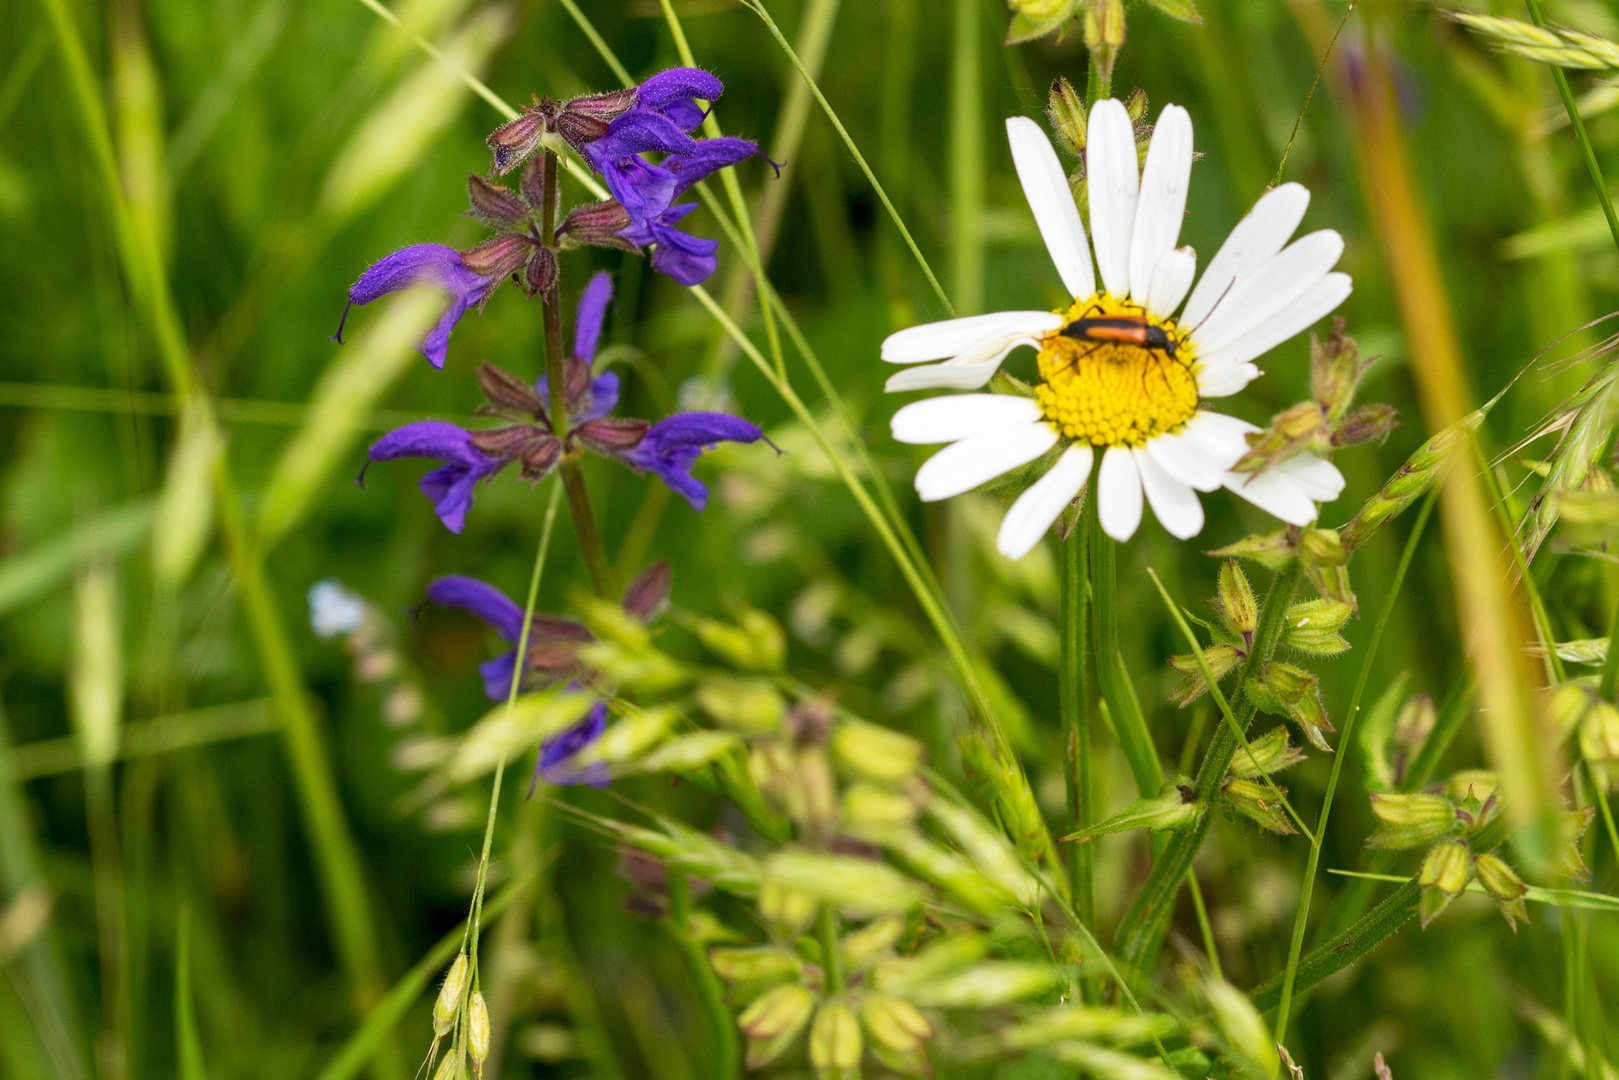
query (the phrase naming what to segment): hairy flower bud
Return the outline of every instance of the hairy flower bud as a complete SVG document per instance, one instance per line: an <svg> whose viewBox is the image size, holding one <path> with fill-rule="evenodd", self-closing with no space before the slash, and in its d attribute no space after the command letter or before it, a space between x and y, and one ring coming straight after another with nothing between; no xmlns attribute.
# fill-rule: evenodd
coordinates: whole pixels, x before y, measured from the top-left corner
<svg viewBox="0 0 1619 1080"><path fill-rule="evenodd" d="M495 229L508 230L518 228L530 218L532 212L529 206L505 187L493 184L479 176L473 175L468 177L468 192L470 208L463 213Z"/></svg>
<svg viewBox="0 0 1619 1080"><path fill-rule="evenodd" d="M1065 836L1062 840L1086 842L1098 836L1141 828L1158 831L1185 829L1194 825L1202 814L1205 805L1197 799L1188 779L1180 778L1165 784L1159 796L1138 798L1121 811L1099 823Z"/></svg>
<svg viewBox="0 0 1619 1080"><path fill-rule="evenodd" d="M1433 846L1426 856L1418 878L1422 891L1419 909L1423 927L1428 925L1466 885L1472 871L1471 855L1466 845L1455 842L1445 842Z"/></svg>
<svg viewBox="0 0 1619 1080"><path fill-rule="evenodd" d="M1301 728L1312 745L1326 752L1333 752L1321 731L1334 731L1321 700L1317 676L1296 666L1283 663L1271 663L1255 678L1249 680L1246 686L1250 699L1261 710L1293 719Z"/></svg>
<svg viewBox="0 0 1619 1080"><path fill-rule="evenodd" d="M1372 810L1379 822L1378 828L1366 842L1368 847L1402 849L1423 846L1455 832L1458 826L1455 810L1450 800L1441 795L1423 793L1407 794L1378 792L1370 796Z"/></svg>
<svg viewBox="0 0 1619 1080"><path fill-rule="evenodd" d="M1251 559L1272 570L1279 569L1295 558L1297 547L1296 538L1292 529L1284 529L1272 533L1251 535L1230 545L1207 552L1210 556Z"/></svg>
<svg viewBox="0 0 1619 1080"><path fill-rule="evenodd" d="M1318 599L1294 605L1288 609L1283 639L1285 645L1314 656L1332 656L1350 649L1349 642L1338 632L1354 612L1353 606L1336 600Z"/></svg>
<svg viewBox="0 0 1619 1080"><path fill-rule="evenodd" d="M1242 638L1246 648L1251 648L1258 621L1259 607L1249 582L1235 559L1228 559L1220 568L1217 587L1216 608L1225 627L1232 633Z"/></svg>
<svg viewBox="0 0 1619 1080"><path fill-rule="evenodd" d="M1169 696L1182 709L1209 690L1196 656L1192 654L1175 654L1167 660L1171 667L1183 676ZM1217 644L1202 650L1203 658L1215 680L1220 681L1244 659L1245 653L1230 645Z"/></svg>
<svg viewBox="0 0 1619 1080"><path fill-rule="evenodd" d="M460 1012L462 995L465 990L469 967L467 954L463 951L458 953L446 975L433 1009L433 1024L435 1035L441 1037L450 1030Z"/></svg>
<svg viewBox="0 0 1619 1080"><path fill-rule="evenodd" d="M1479 881L1490 895L1496 899L1502 912L1515 932L1518 920L1529 921L1523 900L1529 888L1506 862L1494 854L1482 854L1477 857L1474 868Z"/></svg>
<svg viewBox="0 0 1619 1080"><path fill-rule="evenodd" d="M858 1066L863 1047L859 1025L849 1004L841 999L833 999L823 1004L817 1013L810 1033L809 1050L811 1063L819 1070L849 1071Z"/></svg>
<svg viewBox="0 0 1619 1080"><path fill-rule="evenodd" d="M483 242L468 250L461 253L461 260L466 267L481 276L498 279L510 276L527 263L537 245L531 237L518 233L504 233Z"/></svg>
<svg viewBox="0 0 1619 1080"><path fill-rule="evenodd" d="M859 930L845 936L839 944L839 951L845 970L858 971L868 968L878 959L889 952L905 931L906 920L903 915L893 913L874 920Z"/></svg>
<svg viewBox="0 0 1619 1080"><path fill-rule="evenodd" d="M1086 145L1086 127L1087 123L1086 102L1065 76L1053 81L1049 94L1046 113L1050 127L1060 145L1069 153L1075 156L1081 155Z"/></svg>
<svg viewBox="0 0 1619 1080"><path fill-rule="evenodd" d="M559 272L555 251L551 247L540 246L535 249L524 268L523 287L526 295L531 299L535 297L549 294L556 286Z"/></svg>
<svg viewBox="0 0 1619 1080"><path fill-rule="evenodd" d="M1222 793L1228 805L1266 830L1279 835L1291 835L1297 831L1283 810L1276 796L1268 786L1250 780L1238 779L1229 779L1225 785ZM1279 789L1284 796L1286 789ZM1238 757L1244 756L1239 752Z"/></svg>
<svg viewBox="0 0 1619 1080"><path fill-rule="evenodd" d="M634 252L640 251L639 246L619 235L631 225L630 214L614 199L581 205L573 208L557 229L558 238L574 244L582 244L607 247Z"/></svg>
<svg viewBox="0 0 1619 1080"><path fill-rule="evenodd" d="M1286 728L1279 726L1261 738L1251 741L1247 750L1239 749L1233 758L1228 771L1230 776L1241 779L1250 780L1286 769L1303 760L1305 755L1301 750L1290 745Z"/></svg>

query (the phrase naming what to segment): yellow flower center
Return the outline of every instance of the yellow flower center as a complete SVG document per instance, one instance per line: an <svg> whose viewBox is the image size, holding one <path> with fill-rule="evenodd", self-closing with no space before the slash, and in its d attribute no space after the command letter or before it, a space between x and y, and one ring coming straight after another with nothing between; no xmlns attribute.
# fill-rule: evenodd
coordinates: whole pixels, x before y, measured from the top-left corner
<svg viewBox="0 0 1619 1080"><path fill-rule="evenodd" d="M1193 348L1185 331L1171 319L1157 319L1133 301L1116 299L1104 291L1075 302L1067 312L1064 326L1043 339L1037 360L1042 381L1035 391L1045 417L1067 440L1099 447L1140 446L1155 436L1176 430L1194 415L1199 404Z"/></svg>

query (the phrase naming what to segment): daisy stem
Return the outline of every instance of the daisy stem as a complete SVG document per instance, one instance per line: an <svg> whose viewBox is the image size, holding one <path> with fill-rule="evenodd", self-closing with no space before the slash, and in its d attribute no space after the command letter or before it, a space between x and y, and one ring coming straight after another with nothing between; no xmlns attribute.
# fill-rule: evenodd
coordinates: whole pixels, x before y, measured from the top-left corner
<svg viewBox="0 0 1619 1080"><path fill-rule="evenodd" d="M1078 527L1061 545L1059 707L1065 742L1067 769L1066 775L1071 831L1081 831L1088 823L1092 791L1090 779L1091 752L1087 707L1089 692L1087 673L1089 603L1087 573L1089 531ZM1079 919L1089 926L1094 925L1094 844L1077 844L1072 847L1069 865L1071 903ZM1083 496L1086 506L1091 502L1088 490Z"/></svg>
<svg viewBox="0 0 1619 1080"><path fill-rule="evenodd" d="M611 570L589 500L581 463L566 454L560 466L561 477L577 539L595 592L604 597L612 593ZM543 295L543 314L549 398L548 404L553 436L566 441L568 430L565 359L562 340L562 320L560 306L560 285L559 281ZM543 158L543 199L541 229L542 241L548 247L555 248L555 228L559 159L553 151L545 150Z"/></svg>
<svg viewBox="0 0 1619 1080"><path fill-rule="evenodd" d="M1285 1042L1290 1010L1325 830L1344 762L1353 747L1352 735L1371 667L1404 580L1437 498L1437 491L1431 491L1424 501L1408 538L1364 654L1344 722L1316 826L1311 836L1311 846L1295 917L1274 1032L1277 1043Z"/></svg>
<svg viewBox="0 0 1619 1080"><path fill-rule="evenodd" d="M1114 949L1125 964L1139 973L1150 969L1173 912L1175 896L1212 824L1212 814L1205 812L1193 828L1174 834L1157 859L1150 874L1119 923ZM1267 665L1285 626L1285 615L1303 570L1295 558L1277 574L1266 600L1254 647L1241 671L1239 691L1233 703L1236 723L1218 727L1195 780L1196 797L1209 806L1217 797L1232 760L1241 744L1233 730L1245 730L1257 710L1246 697L1246 684Z"/></svg>
<svg viewBox="0 0 1619 1080"><path fill-rule="evenodd" d="M1120 653L1116 571L1117 544L1100 528L1097 499L1086 499L1085 515L1088 537L1095 634L1095 659L1098 685L1114 722L1115 736L1132 772L1142 797L1155 797L1163 786L1164 776L1139 701ZM1089 485L1094 491L1098 483L1101 458L1098 454Z"/></svg>

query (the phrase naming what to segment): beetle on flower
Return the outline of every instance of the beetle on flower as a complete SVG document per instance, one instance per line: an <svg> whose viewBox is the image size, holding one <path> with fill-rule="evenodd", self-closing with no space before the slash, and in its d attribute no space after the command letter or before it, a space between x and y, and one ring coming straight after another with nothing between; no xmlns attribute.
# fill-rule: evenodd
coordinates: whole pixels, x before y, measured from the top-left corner
<svg viewBox="0 0 1619 1080"><path fill-rule="evenodd" d="M1191 247L1177 247L1193 159L1191 121L1185 110L1170 104L1161 113L1141 169L1130 116L1118 100L1103 99L1089 110L1086 173L1091 232L1089 243L1066 177L1045 132L1026 117L1006 121L1014 162L1039 230L1073 303L1065 310L1004 312L949 320L899 331L883 342L883 360L912 366L888 379L889 392L929 388L973 390L987 385L1013 348L1035 347L1041 382L1030 394L963 394L915 402L900 409L891 421L894 438L907 443L951 443L920 467L914 484L926 502L956 496L1032 462L1041 474L1010 507L998 534L998 548L1012 559L1027 553L1086 484L1100 455L1095 496L1102 528L1112 539L1128 540L1140 525L1144 498L1169 533L1185 540L1202 530L1204 513L1197 493L1225 487L1290 524L1307 525L1344 486L1336 466L1312 453L1300 453L1262 473L1234 473L1254 426L1204 407L1207 400L1236 394L1261 373L1252 361L1332 312L1352 291L1349 275L1331 272L1344 247L1339 233L1322 229L1288 244L1309 203L1308 190L1293 182L1267 193L1233 231L1193 289L1196 261Z"/></svg>

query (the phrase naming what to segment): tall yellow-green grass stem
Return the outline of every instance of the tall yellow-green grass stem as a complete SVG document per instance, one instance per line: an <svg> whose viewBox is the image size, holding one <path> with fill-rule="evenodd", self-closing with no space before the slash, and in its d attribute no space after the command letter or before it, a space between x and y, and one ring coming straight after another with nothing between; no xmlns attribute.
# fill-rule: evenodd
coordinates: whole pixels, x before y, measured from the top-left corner
<svg viewBox="0 0 1619 1080"><path fill-rule="evenodd" d="M1515 841L1532 868L1543 866L1549 854L1551 818L1560 805L1559 782L1562 771L1556 742L1538 714L1534 692L1540 679L1527 661L1533 631L1522 593L1510 587L1511 568L1500 560L1504 540L1489 512L1483 487L1464 446L1441 482L1439 508L1464 641L1479 683L1481 735L1492 764L1500 773L1506 813L1519 827ZM1411 366L1419 399L1429 430L1440 431L1469 413L1462 354L1428 219L1412 175L1402 121L1381 50L1375 45L1366 51L1364 72L1344 85L1371 215L1388 265L1407 340L1422 363Z"/></svg>
<svg viewBox="0 0 1619 1080"><path fill-rule="evenodd" d="M1098 499L1087 499L1085 510L1085 526L1088 536L1097 682L1113 720L1116 737L1142 797L1158 796L1165 777L1138 698L1120 650L1117 590L1117 543L1100 530ZM1099 454L1088 485L1094 490L1098 481L1101 458Z"/></svg>

